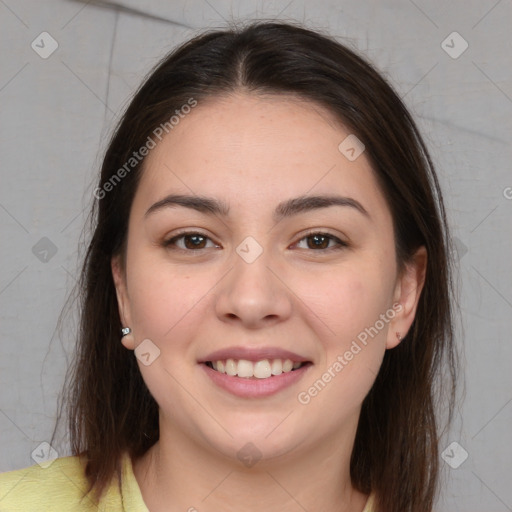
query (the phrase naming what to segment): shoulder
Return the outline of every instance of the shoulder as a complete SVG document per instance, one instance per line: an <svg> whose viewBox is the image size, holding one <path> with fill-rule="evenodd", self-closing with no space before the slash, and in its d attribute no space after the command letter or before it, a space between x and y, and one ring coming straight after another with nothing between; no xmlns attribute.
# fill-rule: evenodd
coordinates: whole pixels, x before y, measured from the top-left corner
<svg viewBox="0 0 512 512"><path fill-rule="evenodd" d="M92 498L87 496L88 484L84 471L84 464L78 456L58 458L46 467L36 465L23 469L0 474L0 511L7 512L24 511L28 512L35 511L41 512L50 511L54 512L65 511L98 511L98 504L93 502Z"/></svg>
<svg viewBox="0 0 512 512"><path fill-rule="evenodd" d="M363 508L363 512L376 512L375 505L375 498L374 494L371 494L368 499L364 509Z"/></svg>

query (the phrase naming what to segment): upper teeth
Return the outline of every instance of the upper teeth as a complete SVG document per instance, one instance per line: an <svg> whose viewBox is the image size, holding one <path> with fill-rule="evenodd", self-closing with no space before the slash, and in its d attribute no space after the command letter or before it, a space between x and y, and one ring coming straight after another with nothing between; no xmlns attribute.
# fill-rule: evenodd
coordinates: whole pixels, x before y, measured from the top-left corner
<svg viewBox="0 0 512 512"><path fill-rule="evenodd" d="M230 359L224 360L212 361L212 365L215 370L228 375L249 378L253 377L260 378L267 378L273 375L279 375L284 372L289 372L301 366L301 362L294 362L289 359L282 360L277 358L271 361L266 359L255 362L242 359L238 360Z"/></svg>

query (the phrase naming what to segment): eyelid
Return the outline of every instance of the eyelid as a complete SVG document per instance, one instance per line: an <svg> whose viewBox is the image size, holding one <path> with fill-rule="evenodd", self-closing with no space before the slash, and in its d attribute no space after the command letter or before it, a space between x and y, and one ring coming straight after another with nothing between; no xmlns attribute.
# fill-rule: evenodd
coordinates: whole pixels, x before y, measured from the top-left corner
<svg viewBox="0 0 512 512"><path fill-rule="evenodd" d="M313 252L324 253L328 252L332 250L339 250L343 248L349 247L349 243L343 240L339 237L325 230L317 228L313 228L302 235L300 239L292 245L295 245L307 238L314 235L318 235L323 236L331 240L335 241L337 245L333 247L329 247L325 249L317 249L319 250L308 249L309 252Z"/></svg>
<svg viewBox="0 0 512 512"><path fill-rule="evenodd" d="M183 249L175 245L175 241L186 236L199 235L205 238L213 243L217 246L221 245L211 239L213 238L199 229L195 230L185 229L174 234L170 237L165 237L163 241L162 240L162 245L166 248L171 247L169 246L174 245L176 250L190 253L195 252L199 252L204 249L191 250L189 249Z"/></svg>
<svg viewBox="0 0 512 512"><path fill-rule="evenodd" d="M322 249L304 249L309 252L313 252L324 253L349 247L348 243L337 236L325 230L317 228L312 228L302 235L298 240L292 244L292 246L296 245L311 236L316 235L323 236L336 243L335 246ZM217 249L220 244L219 244L213 240L210 236L199 229L195 230L185 229L173 234L172 237L163 239L162 245L167 248L174 244L174 250L190 253L199 253L206 249L210 249L212 248L186 249L176 246L176 241L187 236L198 235L203 237L215 244Z"/></svg>

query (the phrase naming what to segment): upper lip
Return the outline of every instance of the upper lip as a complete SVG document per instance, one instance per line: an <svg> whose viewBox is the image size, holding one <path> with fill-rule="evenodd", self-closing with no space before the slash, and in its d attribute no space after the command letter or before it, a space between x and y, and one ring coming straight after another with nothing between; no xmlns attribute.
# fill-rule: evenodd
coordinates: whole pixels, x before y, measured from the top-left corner
<svg viewBox="0 0 512 512"><path fill-rule="evenodd" d="M232 347L221 349L211 353L197 362L201 363L232 359L238 360L242 359L255 362L266 359L280 359L284 360L289 359L293 362L308 362L310 360L300 355L290 351L275 347L269 347L251 348L238 346L240 347Z"/></svg>

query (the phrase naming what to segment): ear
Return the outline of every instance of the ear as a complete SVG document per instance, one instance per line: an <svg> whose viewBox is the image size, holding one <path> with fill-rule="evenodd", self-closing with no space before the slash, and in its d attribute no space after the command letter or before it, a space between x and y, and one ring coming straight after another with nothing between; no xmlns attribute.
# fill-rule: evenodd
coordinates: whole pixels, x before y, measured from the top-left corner
<svg viewBox="0 0 512 512"><path fill-rule="evenodd" d="M111 262L111 267L116 293L121 322L124 327L128 327L132 325L131 320L129 295L128 297L124 267L120 254L112 257ZM133 334L129 334L122 337L121 342L127 349L134 350L135 346Z"/></svg>
<svg viewBox="0 0 512 512"><path fill-rule="evenodd" d="M427 252L425 247L421 246L407 263L398 278L394 293L394 302L400 304L402 308L396 308L396 315L390 323L387 339L386 348L388 349L396 347L406 335L410 328L414 320L420 296L424 285L427 265Z"/></svg>

